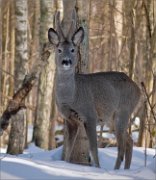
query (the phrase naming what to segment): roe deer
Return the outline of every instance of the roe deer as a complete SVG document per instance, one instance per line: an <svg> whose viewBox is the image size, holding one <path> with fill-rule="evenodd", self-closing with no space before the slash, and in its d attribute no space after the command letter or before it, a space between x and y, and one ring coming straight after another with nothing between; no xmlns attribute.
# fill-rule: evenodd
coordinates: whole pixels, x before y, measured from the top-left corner
<svg viewBox="0 0 156 180"><path fill-rule="evenodd" d="M50 42L55 46L56 54L56 77L55 88L56 98L56 102L59 110L65 119L68 119L73 111L77 113L81 120L83 120L89 142L90 149L92 160L95 166L99 167L97 143L96 125L99 121L104 124L105 123L109 125L114 125L118 148L118 154L115 166L115 169L119 169L125 155L125 164L124 168L129 170L132 156L133 141L127 131L130 116L134 110L139 100L140 96L140 90L136 84L125 74L122 72L105 72L86 74L80 74L76 73L75 69L77 65L78 61L77 53L81 42L83 41L84 35L84 31L82 27L73 33L70 29L69 34L65 38L60 24L59 15L57 14L56 20L57 30L50 28L48 32L48 37ZM71 27L72 30L72 24Z"/></svg>

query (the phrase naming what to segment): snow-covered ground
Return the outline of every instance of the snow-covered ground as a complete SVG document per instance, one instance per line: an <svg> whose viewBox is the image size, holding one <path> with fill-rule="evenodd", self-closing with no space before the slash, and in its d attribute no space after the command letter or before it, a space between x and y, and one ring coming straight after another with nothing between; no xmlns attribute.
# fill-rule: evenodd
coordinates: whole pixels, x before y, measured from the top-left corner
<svg viewBox="0 0 156 180"><path fill-rule="evenodd" d="M99 149L99 156L101 168L90 167L86 166L72 164L62 161L61 160L62 146L56 149L51 151L42 150L38 148L31 144L29 148L21 155L15 156L5 154L4 150L1 149L0 157L1 161L0 164L0 180L24 179L31 180L35 179L38 180L57 179L61 180L68 179L133 179L140 180L149 179L156 180L156 158L154 158L155 153L155 149L147 149L147 167L144 166L144 148L140 148L134 147L131 168L130 170L124 170L122 165L121 170L113 170L117 154L117 149L109 147L110 148Z"/></svg>

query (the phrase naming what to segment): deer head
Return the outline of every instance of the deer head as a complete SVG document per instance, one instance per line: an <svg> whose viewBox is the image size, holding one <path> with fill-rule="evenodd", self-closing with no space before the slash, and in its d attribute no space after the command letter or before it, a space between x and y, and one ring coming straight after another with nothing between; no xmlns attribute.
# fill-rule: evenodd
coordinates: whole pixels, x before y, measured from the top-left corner
<svg viewBox="0 0 156 180"><path fill-rule="evenodd" d="M77 60L78 48L80 44L83 40L84 36L84 30L81 26L78 30L75 31L76 24L74 20L73 21L71 24L71 26L68 33L66 37L65 37L61 27L60 20L60 13L58 12L55 17L56 28L56 32L53 28L50 28L48 31L48 38L50 42L51 43L55 46L56 54L56 65L57 69L62 71L64 72L72 70L75 70L75 68L77 64Z"/></svg>

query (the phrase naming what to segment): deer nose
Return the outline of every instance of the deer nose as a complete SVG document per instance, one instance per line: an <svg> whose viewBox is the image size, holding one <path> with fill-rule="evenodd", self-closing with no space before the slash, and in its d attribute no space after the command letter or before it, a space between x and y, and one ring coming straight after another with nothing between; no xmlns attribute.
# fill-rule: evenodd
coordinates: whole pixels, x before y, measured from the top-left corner
<svg viewBox="0 0 156 180"><path fill-rule="evenodd" d="M67 66L72 64L72 61L69 59L64 59L63 58L62 65L67 65Z"/></svg>

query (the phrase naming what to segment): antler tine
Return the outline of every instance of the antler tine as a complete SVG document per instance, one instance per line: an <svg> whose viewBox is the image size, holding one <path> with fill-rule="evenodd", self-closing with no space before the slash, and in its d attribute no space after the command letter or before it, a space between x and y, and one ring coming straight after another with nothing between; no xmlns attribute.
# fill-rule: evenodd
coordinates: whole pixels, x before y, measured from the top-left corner
<svg viewBox="0 0 156 180"><path fill-rule="evenodd" d="M76 26L77 18L77 16L76 9L74 9L72 14L72 18L75 22L75 26ZM75 27L75 28L76 28L77 27Z"/></svg>
<svg viewBox="0 0 156 180"><path fill-rule="evenodd" d="M74 8L72 15L72 20L70 28L68 34L68 40L70 41L74 32L75 32L76 28L77 16L76 11Z"/></svg>
<svg viewBox="0 0 156 180"><path fill-rule="evenodd" d="M60 17L60 13L58 10L55 15L55 27L57 32L58 32L60 39L61 42L64 38L65 40L63 32L61 28Z"/></svg>

